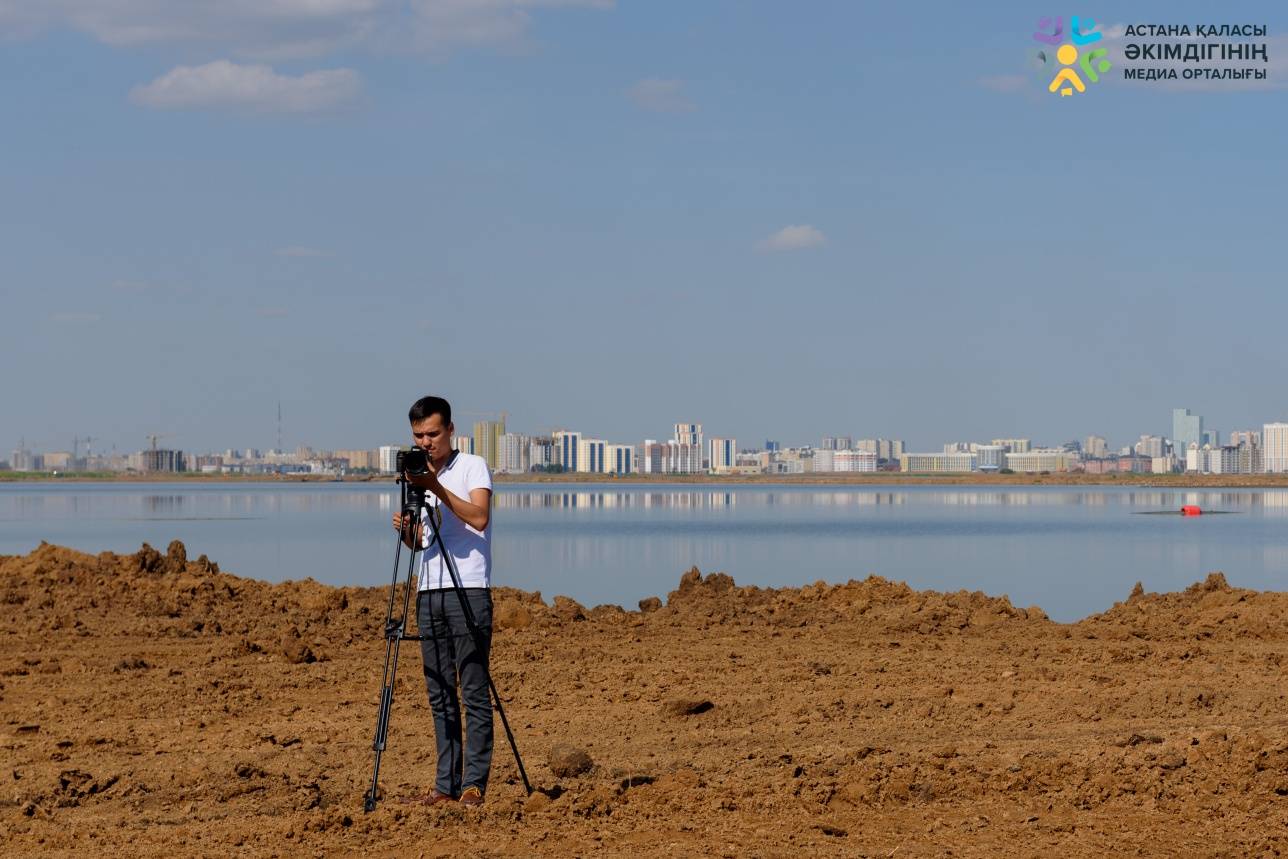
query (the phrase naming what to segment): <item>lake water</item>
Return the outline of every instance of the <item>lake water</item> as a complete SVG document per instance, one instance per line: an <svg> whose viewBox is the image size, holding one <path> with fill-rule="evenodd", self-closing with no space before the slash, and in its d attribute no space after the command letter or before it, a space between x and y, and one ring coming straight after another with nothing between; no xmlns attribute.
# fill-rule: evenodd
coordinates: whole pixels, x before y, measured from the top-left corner
<svg viewBox="0 0 1288 859"><path fill-rule="evenodd" d="M495 498L493 584L571 596L588 605L610 602L632 607L642 597L666 594L689 567L730 573L740 585L785 586L879 575L922 588L1006 593L1017 606L1040 605L1056 620L1074 620L1124 599L1137 579L1150 591L1179 590L1219 569L1235 586L1288 590L1288 490L1168 490L1068 487L870 486L757 486L499 484ZM0 484L0 554L25 554L43 540L89 551L134 552L145 540L163 551L171 539L184 540L190 557L205 553L227 572L274 581L310 576L331 584L386 585L390 579L395 539L389 520L399 501L394 484L104 484ZM1184 503L1234 514L1196 517L1136 514L1177 509Z"/></svg>

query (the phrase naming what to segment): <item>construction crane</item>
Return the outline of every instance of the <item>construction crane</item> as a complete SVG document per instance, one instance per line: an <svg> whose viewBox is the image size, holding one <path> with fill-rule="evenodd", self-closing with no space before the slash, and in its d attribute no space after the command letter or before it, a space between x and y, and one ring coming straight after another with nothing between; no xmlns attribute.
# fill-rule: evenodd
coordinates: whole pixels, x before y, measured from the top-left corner
<svg viewBox="0 0 1288 859"><path fill-rule="evenodd" d="M157 440L164 438L168 438L170 434L156 434L154 433L145 435L149 442L150 449L154 454L157 450Z"/></svg>

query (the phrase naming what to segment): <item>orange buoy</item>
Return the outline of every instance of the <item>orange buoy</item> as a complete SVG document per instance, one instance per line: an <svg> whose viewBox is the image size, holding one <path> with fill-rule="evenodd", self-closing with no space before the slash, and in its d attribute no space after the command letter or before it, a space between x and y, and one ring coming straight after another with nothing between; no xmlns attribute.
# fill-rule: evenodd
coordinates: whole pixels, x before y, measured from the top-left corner
<svg viewBox="0 0 1288 859"><path fill-rule="evenodd" d="M1184 505L1181 509L1181 515L1186 516L1196 516L1202 514L1202 509L1197 505Z"/></svg>

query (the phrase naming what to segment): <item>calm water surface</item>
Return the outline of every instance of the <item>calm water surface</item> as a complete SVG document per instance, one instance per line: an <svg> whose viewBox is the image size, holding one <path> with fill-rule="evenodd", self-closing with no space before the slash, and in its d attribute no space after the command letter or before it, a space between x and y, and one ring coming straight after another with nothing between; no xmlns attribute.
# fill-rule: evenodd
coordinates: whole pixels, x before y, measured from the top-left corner
<svg viewBox="0 0 1288 859"><path fill-rule="evenodd" d="M1041 605L1054 619L1073 620L1123 599L1137 579L1150 591L1182 589L1213 570L1223 570L1232 584L1260 589L1288 590L1288 489L1203 491L1065 487L826 487L502 484L497 487L494 517L494 584L571 596L587 604L610 602L633 606L641 597L666 594L689 566L729 572L740 584L781 586L882 575L921 588L1007 593L1016 605ZM184 541L191 557L204 553L228 572L275 581L309 576L331 584L387 584L393 561L394 535L388 523L399 498L392 484L0 484L0 554L27 553L43 540L89 551L133 552L144 540L163 550L172 538ZM1235 513L1194 518L1137 513L1178 509L1184 503Z"/></svg>

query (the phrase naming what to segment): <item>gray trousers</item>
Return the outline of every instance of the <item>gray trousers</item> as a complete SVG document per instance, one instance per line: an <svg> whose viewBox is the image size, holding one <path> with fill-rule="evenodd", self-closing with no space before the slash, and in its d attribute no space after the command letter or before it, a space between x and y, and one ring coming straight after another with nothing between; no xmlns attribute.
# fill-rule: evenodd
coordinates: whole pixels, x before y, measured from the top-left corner
<svg viewBox="0 0 1288 859"><path fill-rule="evenodd" d="M425 681L435 726L438 760L435 788L442 793L458 798L464 789L473 786L486 793L493 748L493 717L489 691L488 670L492 629L492 603L490 589L467 587L464 591L480 634L478 640L470 633L457 593L451 589L421 591L417 599L417 618L420 635L431 636L421 641ZM461 699L465 710L465 735L462 743Z"/></svg>

